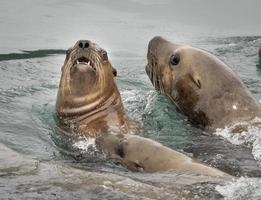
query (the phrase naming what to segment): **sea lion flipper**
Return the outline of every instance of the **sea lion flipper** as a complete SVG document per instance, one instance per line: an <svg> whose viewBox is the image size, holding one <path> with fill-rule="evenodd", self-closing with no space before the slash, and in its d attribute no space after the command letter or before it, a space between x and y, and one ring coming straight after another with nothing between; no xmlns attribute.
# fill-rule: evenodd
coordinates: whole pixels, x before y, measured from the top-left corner
<svg viewBox="0 0 261 200"><path fill-rule="evenodd" d="M122 160L122 163L125 167L126 165L126 168L132 171L139 172L143 172L144 170L144 169L138 162L134 162L129 160Z"/></svg>

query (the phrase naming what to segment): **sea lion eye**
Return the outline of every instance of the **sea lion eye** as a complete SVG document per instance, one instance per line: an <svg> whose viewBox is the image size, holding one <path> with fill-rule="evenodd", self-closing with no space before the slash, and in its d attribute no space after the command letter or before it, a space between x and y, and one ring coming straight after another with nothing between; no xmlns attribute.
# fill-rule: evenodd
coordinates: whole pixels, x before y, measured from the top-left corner
<svg viewBox="0 0 261 200"><path fill-rule="evenodd" d="M170 63L171 65L175 65L179 64L180 58L181 57L177 54L173 54L170 58Z"/></svg>
<svg viewBox="0 0 261 200"><path fill-rule="evenodd" d="M101 55L103 59L104 60L108 60L108 56L106 51L104 50L101 51Z"/></svg>
<svg viewBox="0 0 261 200"><path fill-rule="evenodd" d="M66 50L65 54L66 52L66 58L64 59L68 60L70 56L72 49L70 48L67 50Z"/></svg>
<svg viewBox="0 0 261 200"><path fill-rule="evenodd" d="M71 48L67 50L66 51L66 56L69 56L70 52L71 54L72 49Z"/></svg>

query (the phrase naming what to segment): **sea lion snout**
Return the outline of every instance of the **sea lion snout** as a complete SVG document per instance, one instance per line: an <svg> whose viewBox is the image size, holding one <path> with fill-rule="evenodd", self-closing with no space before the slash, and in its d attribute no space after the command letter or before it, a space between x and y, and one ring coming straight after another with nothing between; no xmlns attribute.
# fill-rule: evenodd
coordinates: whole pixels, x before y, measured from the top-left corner
<svg viewBox="0 0 261 200"><path fill-rule="evenodd" d="M88 40L79 40L78 43L78 47L82 49L87 48L90 46L90 41Z"/></svg>
<svg viewBox="0 0 261 200"><path fill-rule="evenodd" d="M109 62L109 60L107 52L102 48L98 45L89 40L81 40L77 41L71 51L75 51L77 52L77 56L73 56L79 59L77 60L76 60L74 64L81 62L86 64L88 63L91 68L95 71L96 71L96 67L94 67L94 62L98 62L97 61L105 63L105 64ZM117 74L117 70L112 66L111 65L112 71L112 73L116 78ZM88 58L86 58L86 55L88 55Z"/></svg>
<svg viewBox="0 0 261 200"><path fill-rule="evenodd" d="M150 51L157 48L157 46L161 44L162 42L166 42L167 40L160 36L157 36L153 37L150 41L148 47L149 52Z"/></svg>
<svg viewBox="0 0 261 200"><path fill-rule="evenodd" d="M148 45L147 58L148 63L146 67L146 72L150 79L155 89L162 92L166 90L170 90L171 86L171 85L168 84L169 80L172 79L172 71L171 62L172 60L176 62L180 60L180 58L176 56L177 57L173 57L174 53L178 48L181 45L172 44L167 40L159 36L155 36L157 37L152 38L149 43ZM167 76L165 75L168 74Z"/></svg>

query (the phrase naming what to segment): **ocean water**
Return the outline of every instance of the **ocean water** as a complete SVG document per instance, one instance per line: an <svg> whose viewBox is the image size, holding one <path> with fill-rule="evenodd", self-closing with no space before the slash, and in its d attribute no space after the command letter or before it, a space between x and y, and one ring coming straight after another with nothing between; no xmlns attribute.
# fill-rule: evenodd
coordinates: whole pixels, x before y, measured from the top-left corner
<svg viewBox="0 0 261 200"><path fill-rule="evenodd" d="M184 117L176 112L174 106L166 97L155 92L145 72L147 44L154 35L161 35L173 41L190 44L208 51L216 55L236 72L256 98L261 102L261 61L256 52L261 45L260 9L261 3L257 0L246 1L240 0L202 1L198 2L180 1L119 0L79 1L57 0L50 1L38 0L1 0L0 17L0 143L15 152L0 150L5 159L0 159L7 167L0 167L0 199L182 199L261 199L261 130L252 126L243 135L231 134L229 128L217 131L211 134L191 126ZM168 172L152 174L133 173L110 162L94 148L93 141L87 138L74 139L61 136L54 110L61 69L65 57L64 52L79 39L89 39L96 42L108 51L109 58L118 72L117 82L126 111L130 116L143 124L146 136L193 157L205 163L218 168L239 178L233 181L214 180L208 177L201 177ZM13 161L16 165L8 166L9 160L16 157L20 158ZM39 163L35 170L31 169L35 162Z"/></svg>

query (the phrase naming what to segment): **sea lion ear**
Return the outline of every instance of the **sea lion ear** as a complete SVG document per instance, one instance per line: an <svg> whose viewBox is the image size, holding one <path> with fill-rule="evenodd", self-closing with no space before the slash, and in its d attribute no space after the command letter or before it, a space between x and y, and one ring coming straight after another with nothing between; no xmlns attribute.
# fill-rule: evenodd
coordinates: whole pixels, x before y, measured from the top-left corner
<svg viewBox="0 0 261 200"><path fill-rule="evenodd" d="M195 75L190 75L189 73L189 77L194 84L200 89L202 87L200 79L197 75L193 74Z"/></svg>
<svg viewBox="0 0 261 200"><path fill-rule="evenodd" d="M112 71L114 76L116 77L117 75L117 70L113 67L112 66Z"/></svg>

